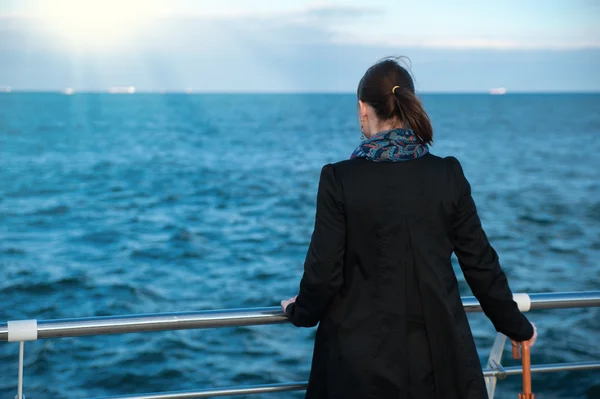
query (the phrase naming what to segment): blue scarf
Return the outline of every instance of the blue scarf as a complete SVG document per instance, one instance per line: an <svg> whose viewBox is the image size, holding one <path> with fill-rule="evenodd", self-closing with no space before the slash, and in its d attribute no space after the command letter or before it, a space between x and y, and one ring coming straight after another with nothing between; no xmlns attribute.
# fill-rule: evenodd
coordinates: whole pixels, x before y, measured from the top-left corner
<svg viewBox="0 0 600 399"><path fill-rule="evenodd" d="M377 162L393 162L406 161L419 158L429 153L429 149L427 145L422 143L420 139L409 129L398 128L381 132L364 141L355 149L350 158L365 158Z"/></svg>

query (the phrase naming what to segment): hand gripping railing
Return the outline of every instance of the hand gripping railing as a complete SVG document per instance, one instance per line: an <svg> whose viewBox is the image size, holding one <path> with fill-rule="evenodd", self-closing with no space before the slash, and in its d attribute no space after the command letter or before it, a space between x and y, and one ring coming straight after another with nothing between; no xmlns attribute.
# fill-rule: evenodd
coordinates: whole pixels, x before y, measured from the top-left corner
<svg viewBox="0 0 600 399"><path fill-rule="evenodd" d="M23 320L0 323L0 341L14 341L21 342L20 358L22 358L23 342L29 340L53 338L155 331L194 329L286 323L288 319L279 307L225 310L133 315L52 320ZM545 309L600 307L600 291L586 292L515 294L514 298L522 311ZM306 382L291 383L173 392L112 397L106 397L101 399L174 399L193 398L301 390L306 388ZM522 373L521 367L502 367L500 362L506 336L499 335L493 347L487 369L483 370L489 393L493 397L496 379ZM600 369L600 361L558 364L540 365L531 367L531 373L596 369ZM474 297L463 297L462 302L467 312L481 312L481 307ZM18 398L21 399L22 381L22 362L20 362L19 375Z"/></svg>

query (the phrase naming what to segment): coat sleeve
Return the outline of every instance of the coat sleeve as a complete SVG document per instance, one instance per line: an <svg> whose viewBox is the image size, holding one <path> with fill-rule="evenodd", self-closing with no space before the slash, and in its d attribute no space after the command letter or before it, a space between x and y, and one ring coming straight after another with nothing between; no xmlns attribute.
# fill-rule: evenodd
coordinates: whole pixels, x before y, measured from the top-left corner
<svg viewBox="0 0 600 399"><path fill-rule="evenodd" d="M335 178L333 165L327 165L322 168L317 197L317 206L314 230L304 265L304 273L300 283L299 293L295 302L286 307L286 313L293 324L300 327L313 327L319 322L332 299L341 287L343 280L342 266L345 249L345 237L346 229L344 209L342 201L341 187Z"/></svg>
<svg viewBox="0 0 600 399"><path fill-rule="evenodd" d="M497 331L504 334L513 340L522 341L530 339L533 335L533 328L529 321L519 310L513 299L506 276L501 267L497 253L490 244L481 224L471 193L470 185L465 177L460 163L454 158L450 158L454 164L455 191L454 200L455 213L452 226L454 251L456 255L467 282L486 315L492 322Z"/></svg>

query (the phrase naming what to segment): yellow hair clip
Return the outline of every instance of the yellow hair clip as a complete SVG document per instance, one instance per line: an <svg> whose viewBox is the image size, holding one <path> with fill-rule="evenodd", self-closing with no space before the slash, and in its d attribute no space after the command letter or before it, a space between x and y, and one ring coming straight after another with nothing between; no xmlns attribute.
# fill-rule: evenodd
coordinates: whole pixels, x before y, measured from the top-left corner
<svg viewBox="0 0 600 399"><path fill-rule="evenodd" d="M401 86L394 86L392 89L392 92L395 96L395 90Z"/></svg>

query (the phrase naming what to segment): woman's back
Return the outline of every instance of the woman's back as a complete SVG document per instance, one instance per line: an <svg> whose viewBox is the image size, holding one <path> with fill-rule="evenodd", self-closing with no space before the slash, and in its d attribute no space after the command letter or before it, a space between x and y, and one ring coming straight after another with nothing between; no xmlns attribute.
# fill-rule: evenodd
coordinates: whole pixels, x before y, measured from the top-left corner
<svg viewBox="0 0 600 399"><path fill-rule="evenodd" d="M341 204L346 214L346 240L343 269L343 284L321 321L322 329L335 331L340 342L332 345L331 340L326 344L328 354L339 360L328 369L346 370L347 375L341 379L355 381L355 386L344 385L347 390L337 393L341 398L361 391L358 397L371 395L378 398L401 397L402 387L409 387L413 397L432 397L434 368L428 343L427 317L449 322L440 326L446 331L453 326L451 303L461 305L450 259L453 249L451 238L453 203L453 161L427 155L411 162L389 163L375 163L362 158L340 162L332 167L335 178L340 187ZM430 304L435 313L426 314ZM421 291L433 293L422 297ZM397 359L412 359L410 363Z"/></svg>
<svg viewBox="0 0 600 399"><path fill-rule="evenodd" d="M396 163L377 163L362 159L344 161L332 166L336 182L340 187L340 204L344 209L346 221L346 238L343 271L343 283L339 293L340 297L364 296L369 291L371 304L377 303L378 309L398 313L410 312L412 307L405 309L412 296L406 296L403 288L407 281L410 263L423 259L428 270L439 276L435 289L450 292L455 280L447 277L454 276L450 260L453 249L451 238L453 207L453 167L455 161L442 159L431 154L410 162ZM344 311L333 306L330 310L334 319L342 322ZM348 300L346 305L351 305L352 300ZM338 317L336 311L342 312Z"/></svg>
<svg viewBox="0 0 600 399"><path fill-rule="evenodd" d="M420 104L416 104L412 94L396 93L397 85L389 91L396 102L390 115L412 112L418 117L403 118L426 133L420 138L412 130L401 128L381 130L374 108L366 111L379 125L369 130L377 132L359 146L351 159L323 167L318 190L315 227L304 266L304 272L296 302L284 307L292 323L298 326L313 326L319 323L316 339L307 398L459 398L478 399L487 397L480 363L458 289L450 258L455 251L468 283L497 330L518 341L528 340L533 334L533 328L517 307L495 252L482 229L468 183L456 158L440 158L430 154L423 138L431 128ZM404 95L409 106L401 104Z"/></svg>

